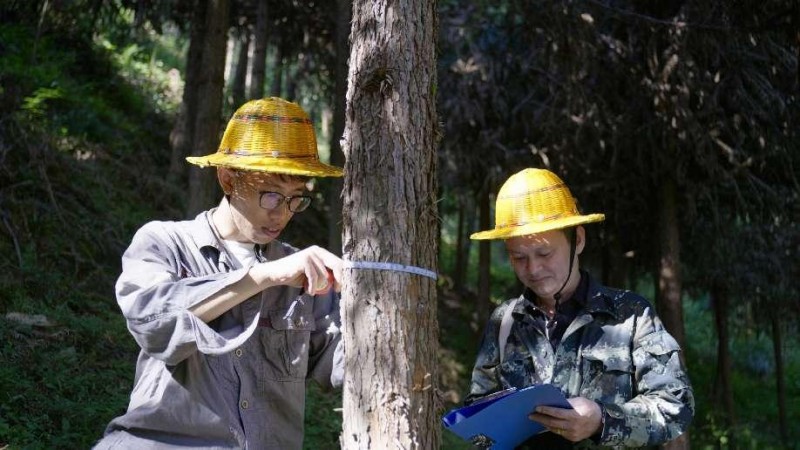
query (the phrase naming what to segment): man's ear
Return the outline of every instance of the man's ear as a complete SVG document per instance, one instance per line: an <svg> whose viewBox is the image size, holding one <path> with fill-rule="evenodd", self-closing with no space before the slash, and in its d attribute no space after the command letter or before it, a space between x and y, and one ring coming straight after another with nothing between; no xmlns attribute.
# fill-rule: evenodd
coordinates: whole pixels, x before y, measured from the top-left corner
<svg viewBox="0 0 800 450"><path fill-rule="evenodd" d="M575 251L577 255L581 254L585 246L585 231L584 227L579 225L575 228L576 237L575 235L576 243L576 249Z"/></svg>
<svg viewBox="0 0 800 450"><path fill-rule="evenodd" d="M222 167L217 167L217 177L220 185L225 195L230 195L233 191L233 187L235 175L233 171L230 169Z"/></svg>

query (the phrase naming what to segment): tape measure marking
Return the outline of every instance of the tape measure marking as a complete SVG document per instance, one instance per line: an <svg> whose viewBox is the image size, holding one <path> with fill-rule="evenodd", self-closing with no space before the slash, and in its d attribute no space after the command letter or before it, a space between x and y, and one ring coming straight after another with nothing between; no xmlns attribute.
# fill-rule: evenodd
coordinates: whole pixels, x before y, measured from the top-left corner
<svg viewBox="0 0 800 450"><path fill-rule="evenodd" d="M386 270L393 271L406 272L438 280L438 275L436 272L415 266L384 262L354 261L345 260L343 263L343 268L350 269Z"/></svg>

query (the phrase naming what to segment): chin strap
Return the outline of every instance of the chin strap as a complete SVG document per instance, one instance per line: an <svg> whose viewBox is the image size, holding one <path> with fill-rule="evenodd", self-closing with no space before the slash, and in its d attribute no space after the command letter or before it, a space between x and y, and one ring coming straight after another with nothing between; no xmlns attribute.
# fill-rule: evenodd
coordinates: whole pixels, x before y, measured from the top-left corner
<svg viewBox="0 0 800 450"><path fill-rule="evenodd" d="M561 292L566 286L570 279L575 256L576 244L576 240L577 230L574 228L570 230L570 255L568 272L567 277L564 282L560 289L553 295L556 303L555 307L556 311L557 311L561 297Z"/></svg>

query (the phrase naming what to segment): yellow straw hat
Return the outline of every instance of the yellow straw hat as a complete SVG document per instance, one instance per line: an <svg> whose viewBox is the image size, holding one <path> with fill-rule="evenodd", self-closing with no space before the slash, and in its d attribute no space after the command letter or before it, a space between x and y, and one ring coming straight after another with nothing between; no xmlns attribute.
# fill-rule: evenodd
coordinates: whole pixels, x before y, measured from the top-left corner
<svg viewBox="0 0 800 450"><path fill-rule="evenodd" d="M186 157L187 161L202 167L215 166L247 170L315 177L341 177L343 169L320 162L313 125L305 111L297 104L275 97L247 102L236 111L228 124L217 152L210 155L199 157Z"/></svg>
<svg viewBox="0 0 800 450"><path fill-rule="evenodd" d="M558 176L548 170L540 169L526 169L511 176L502 186L497 196L495 216L495 229L474 233L470 238L475 240L504 239L571 227L587 223L603 221L605 216L601 214L579 215L575 201L568 188Z"/></svg>

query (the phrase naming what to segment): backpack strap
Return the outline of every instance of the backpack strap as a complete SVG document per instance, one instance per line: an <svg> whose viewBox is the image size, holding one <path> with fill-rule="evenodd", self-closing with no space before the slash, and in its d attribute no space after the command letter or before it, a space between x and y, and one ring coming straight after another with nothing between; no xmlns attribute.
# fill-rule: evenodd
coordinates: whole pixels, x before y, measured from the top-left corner
<svg viewBox="0 0 800 450"><path fill-rule="evenodd" d="M511 329L513 322L512 317L512 313L519 300L519 297L510 303L504 313L501 321L498 339L499 348L498 346L500 364L504 363L504 351Z"/></svg>

